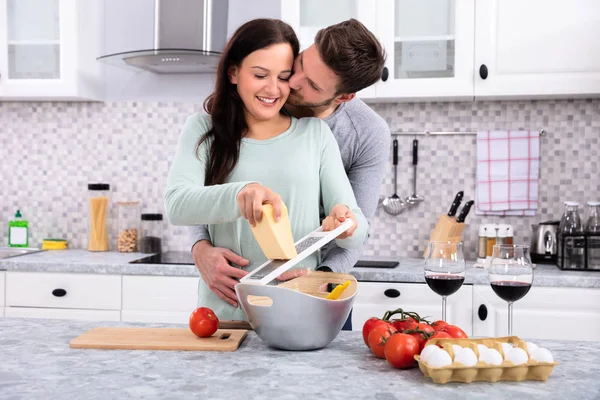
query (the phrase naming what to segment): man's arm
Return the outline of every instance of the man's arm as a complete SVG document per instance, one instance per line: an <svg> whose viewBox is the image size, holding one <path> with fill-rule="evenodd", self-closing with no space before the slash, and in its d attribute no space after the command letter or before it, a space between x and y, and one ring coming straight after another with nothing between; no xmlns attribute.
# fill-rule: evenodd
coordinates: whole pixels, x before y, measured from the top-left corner
<svg viewBox="0 0 600 400"><path fill-rule="evenodd" d="M360 150L359 154L347 173L356 198L357 203L370 224L376 211L378 203L381 183L385 174L385 170L389 157L391 138L389 126L382 120L372 128L371 132L363 132L360 136ZM359 259L362 253L362 246L355 249L342 249L332 242L324 248L322 261L318 268L320 270L330 270L334 272L349 272Z"/></svg>
<svg viewBox="0 0 600 400"><path fill-rule="evenodd" d="M190 226L188 230L191 241L191 248L193 248L196 243L202 240L205 240L211 243L210 235L208 231L208 227L205 225L197 225L193 226Z"/></svg>

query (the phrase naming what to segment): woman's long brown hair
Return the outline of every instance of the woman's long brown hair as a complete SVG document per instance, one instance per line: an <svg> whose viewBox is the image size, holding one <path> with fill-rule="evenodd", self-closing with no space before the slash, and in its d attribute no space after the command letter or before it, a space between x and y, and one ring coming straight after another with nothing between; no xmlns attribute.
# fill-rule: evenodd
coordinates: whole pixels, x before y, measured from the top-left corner
<svg viewBox="0 0 600 400"><path fill-rule="evenodd" d="M286 43L290 44L295 59L299 52L299 43L295 33L289 25L282 21L274 19L256 19L245 23L237 29L226 45L223 52L218 66L215 90L204 102L204 109L211 116L212 128L197 142L196 153L203 142L210 139L210 147L204 185L212 185L224 183L237 164L239 157L239 151L242 137L247 128L244 111L244 105L237 92L236 86L229 81L229 69L234 66L241 66L243 59L253 52L275 44Z"/></svg>

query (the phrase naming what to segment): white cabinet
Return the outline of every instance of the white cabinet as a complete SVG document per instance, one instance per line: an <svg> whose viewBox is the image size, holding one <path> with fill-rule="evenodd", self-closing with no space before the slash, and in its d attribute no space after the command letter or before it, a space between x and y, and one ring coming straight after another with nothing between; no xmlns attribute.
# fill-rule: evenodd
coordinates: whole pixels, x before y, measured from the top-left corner
<svg viewBox="0 0 600 400"><path fill-rule="evenodd" d="M1 272L0 273L0 317L4 317L4 305L5 299L4 301L5 295L5 272L3 271Z"/></svg>
<svg viewBox="0 0 600 400"><path fill-rule="evenodd" d="M586 341L600 341L600 289L576 288L540 287L534 286L524 298L514 303L513 310L513 334L522 338L578 340ZM499 298L489 286L478 286L473 287L473 336L507 336L508 307L507 303Z"/></svg>
<svg viewBox="0 0 600 400"><path fill-rule="evenodd" d="M475 84L475 96L480 98L509 97L525 96L529 98L549 96L564 96L596 94L600 93L600 52L597 47L600 36L600 2L596 0L576 0L572 1L556 0L488 0L477 2L476 13L475 60L476 77ZM482 79L479 70L484 64L488 74L487 79Z"/></svg>
<svg viewBox="0 0 600 400"><path fill-rule="evenodd" d="M407 311L413 311L424 317L428 317L431 321L441 319L441 297L433 292L426 284L412 283L358 282L358 289L352 311L352 329L360 332L365 321L372 317L382 318L386 311L401 308ZM472 332L472 285L463 285L457 292L447 298L447 322L460 327L470 336Z"/></svg>
<svg viewBox="0 0 600 400"><path fill-rule="evenodd" d="M371 0L330 0L326 1L318 0L281 0L281 19L290 24L296 32L299 38L301 51L311 46L314 42L314 37L319 30L328 26L353 18L358 20L374 33L376 32L375 7ZM360 98L375 98L374 85L357 93Z"/></svg>
<svg viewBox="0 0 600 400"><path fill-rule="evenodd" d="M102 44L102 35L103 9L101 0L0 0L0 100L99 100L103 94L102 66L96 59Z"/></svg>
<svg viewBox="0 0 600 400"><path fill-rule="evenodd" d="M199 278L195 277L135 276L123 276L123 294L122 321L141 322L188 323L191 312L197 307L198 289Z"/></svg>
<svg viewBox="0 0 600 400"><path fill-rule="evenodd" d="M388 75L374 85L377 99L391 99L400 97L406 100L415 100L431 98L440 99L473 99L473 42L475 22L475 0L377 0L376 5L376 34L387 51L386 68Z"/></svg>
<svg viewBox="0 0 600 400"><path fill-rule="evenodd" d="M97 320L119 320L121 307L121 276L115 275L54 273L28 272L18 272L8 271L6 275L6 316L15 316L49 318L59 318Z"/></svg>

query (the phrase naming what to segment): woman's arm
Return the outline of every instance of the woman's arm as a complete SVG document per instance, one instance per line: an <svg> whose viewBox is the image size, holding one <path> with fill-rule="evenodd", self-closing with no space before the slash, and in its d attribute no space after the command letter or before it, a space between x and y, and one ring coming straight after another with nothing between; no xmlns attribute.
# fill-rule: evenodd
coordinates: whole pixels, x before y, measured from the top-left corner
<svg viewBox="0 0 600 400"><path fill-rule="evenodd" d="M173 225L192 225L224 223L232 221L242 216L235 196L248 184L253 182L239 182L210 186L204 186L206 166L208 159L208 143L205 141L200 148L197 155L195 150L198 140L211 128L210 117L197 114L189 116L180 135L175 156L169 170L167 185L164 197L166 213L169 220Z"/></svg>
<svg viewBox="0 0 600 400"><path fill-rule="evenodd" d="M330 129L325 122L319 121L321 125L321 135L322 141L320 175L320 181L323 204L326 213L330 214L333 207L337 204L345 204L354 214L357 221L357 225L356 229L351 237L344 239L336 239L336 243L339 247L349 249L358 248L366 240L368 229L368 223L360 208L358 206L354 194L343 165L338 145Z"/></svg>

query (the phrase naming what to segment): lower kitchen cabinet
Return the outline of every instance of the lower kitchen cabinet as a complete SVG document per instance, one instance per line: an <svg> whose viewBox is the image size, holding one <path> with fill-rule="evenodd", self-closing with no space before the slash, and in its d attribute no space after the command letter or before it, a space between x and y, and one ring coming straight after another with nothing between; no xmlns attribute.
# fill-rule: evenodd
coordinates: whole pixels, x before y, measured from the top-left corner
<svg viewBox="0 0 600 400"><path fill-rule="evenodd" d="M381 318L386 311L401 308L405 310L416 312L423 317L429 317L430 321L441 319L441 297L433 292L426 284L415 283L358 282L358 288L352 312L352 329L360 332L365 321L371 317L377 317ZM449 323L459 326L468 336L472 335L472 302L473 290L471 285L463 285L457 292L447 298L447 319Z"/></svg>
<svg viewBox="0 0 600 400"><path fill-rule="evenodd" d="M600 290L596 289L579 288L539 287L533 286L528 294L522 299L514 303L513 310L513 334L522 338L553 339L588 341L600 341ZM507 336L508 307L507 303L499 298L493 291L490 286L476 285L473 289L473 336Z"/></svg>
<svg viewBox="0 0 600 400"><path fill-rule="evenodd" d="M62 319L103 320L116 321L120 320L121 300L121 275L83 274L28 272L19 272L7 271L6 276L6 304L5 315L11 317L55 318Z"/></svg>
<svg viewBox="0 0 600 400"><path fill-rule="evenodd" d="M121 316L123 321L138 322L188 323L190 314L197 307L198 289L198 277L134 276L123 276L123 300Z"/></svg>
<svg viewBox="0 0 600 400"><path fill-rule="evenodd" d="M4 309L5 289L5 272L3 271L1 272L0 273L0 317L4 317Z"/></svg>

